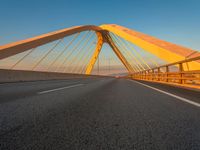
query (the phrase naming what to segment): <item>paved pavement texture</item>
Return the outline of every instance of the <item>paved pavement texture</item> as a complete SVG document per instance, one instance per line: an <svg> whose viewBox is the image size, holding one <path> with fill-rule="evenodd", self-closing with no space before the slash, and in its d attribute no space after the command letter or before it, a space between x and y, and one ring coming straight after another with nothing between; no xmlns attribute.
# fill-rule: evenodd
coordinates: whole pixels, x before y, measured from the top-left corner
<svg viewBox="0 0 200 150"><path fill-rule="evenodd" d="M174 97L147 87L136 82L125 79L105 78L93 78L84 79L80 78L65 80L42 81L0 84L0 150L36 150L40 149L65 150L130 150L134 149L141 150L169 150L173 149L188 150L200 150L200 107L191 104ZM200 93L197 91L193 91L157 84L143 83L187 99L196 103L200 103Z"/></svg>

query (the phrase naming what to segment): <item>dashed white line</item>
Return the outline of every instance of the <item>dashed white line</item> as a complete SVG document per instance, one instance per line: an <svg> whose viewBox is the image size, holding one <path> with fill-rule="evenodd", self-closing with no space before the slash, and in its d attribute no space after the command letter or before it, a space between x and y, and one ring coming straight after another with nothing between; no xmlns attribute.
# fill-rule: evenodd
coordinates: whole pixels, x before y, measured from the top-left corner
<svg viewBox="0 0 200 150"><path fill-rule="evenodd" d="M200 103L195 102L191 100L178 96L174 94L170 93L167 92L154 87L147 85L137 81L131 80L129 81L131 81L139 84L152 89L158 91L158 92L163 93L170 96L185 102L195 106L200 107Z"/></svg>
<svg viewBox="0 0 200 150"><path fill-rule="evenodd" d="M83 84L75 84L77 85L73 85L59 88L48 90L39 92L36 94L44 94L57 91L67 89L76 87L85 85Z"/></svg>

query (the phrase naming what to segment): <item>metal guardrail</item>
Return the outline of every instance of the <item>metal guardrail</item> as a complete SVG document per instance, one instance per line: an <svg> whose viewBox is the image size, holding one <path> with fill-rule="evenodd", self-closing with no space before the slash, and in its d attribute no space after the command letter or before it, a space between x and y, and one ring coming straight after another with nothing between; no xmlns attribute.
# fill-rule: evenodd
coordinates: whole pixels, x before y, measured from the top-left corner
<svg viewBox="0 0 200 150"><path fill-rule="evenodd" d="M200 89L200 68L197 70L186 71L183 69L183 65L187 65L188 61L189 62L200 60L200 56L196 57L180 61L164 65L154 68L131 74L131 78L140 80L144 80L158 82L166 83L171 84L182 85L188 87L196 88ZM175 69L171 71L169 67L176 66L176 69Z"/></svg>

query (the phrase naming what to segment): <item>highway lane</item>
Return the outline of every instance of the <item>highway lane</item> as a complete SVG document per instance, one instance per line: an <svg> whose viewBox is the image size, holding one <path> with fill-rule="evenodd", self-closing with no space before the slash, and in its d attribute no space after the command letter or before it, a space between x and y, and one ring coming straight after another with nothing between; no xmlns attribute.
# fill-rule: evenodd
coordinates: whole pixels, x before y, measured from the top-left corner
<svg viewBox="0 0 200 150"><path fill-rule="evenodd" d="M100 78L90 77L92 78L76 78L64 80L55 80L41 81L25 82L7 83L0 84L0 103L7 102L11 100L16 100L20 98L25 98L23 97L31 96L37 94L37 92L48 90L52 89L57 88L68 86L81 83L94 82L99 81L97 80L102 78L98 77Z"/></svg>
<svg viewBox="0 0 200 150"><path fill-rule="evenodd" d="M81 79L46 81L15 83L0 84L0 149L92 149L150 149L154 150L158 149L200 149L200 108L149 88L137 83L125 79L103 78L92 78ZM182 89L175 88L177 92L173 93L191 100L192 101L198 102L199 92L189 91L186 92ZM152 85L155 87L172 92L173 87L158 85Z"/></svg>

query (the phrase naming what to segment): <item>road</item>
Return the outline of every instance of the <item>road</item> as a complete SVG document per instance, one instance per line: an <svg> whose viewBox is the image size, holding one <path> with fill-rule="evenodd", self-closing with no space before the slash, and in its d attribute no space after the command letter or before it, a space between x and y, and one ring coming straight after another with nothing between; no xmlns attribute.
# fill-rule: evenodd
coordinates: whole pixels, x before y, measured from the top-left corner
<svg viewBox="0 0 200 150"><path fill-rule="evenodd" d="M49 149L62 150L102 150L135 149L139 150L148 149L156 150L179 149L184 150L189 149L200 150L200 107L190 102L200 103L200 93L198 92L157 84L151 84L143 82L140 84L136 82L125 79L103 78L96 78L94 77L85 79L79 78L66 80L43 81L0 84L0 149L15 150L21 149L28 150ZM173 95L169 95L143 85L142 84L149 85ZM182 97L190 101L188 102L182 101ZM181 98L177 98L172 96L175 95Z"/></svg>

